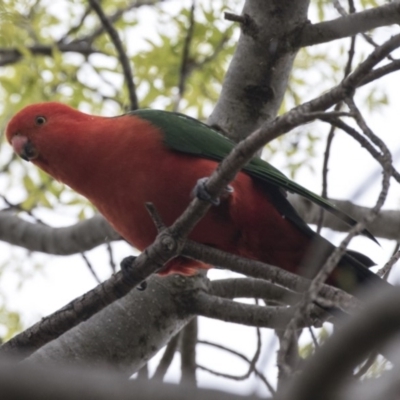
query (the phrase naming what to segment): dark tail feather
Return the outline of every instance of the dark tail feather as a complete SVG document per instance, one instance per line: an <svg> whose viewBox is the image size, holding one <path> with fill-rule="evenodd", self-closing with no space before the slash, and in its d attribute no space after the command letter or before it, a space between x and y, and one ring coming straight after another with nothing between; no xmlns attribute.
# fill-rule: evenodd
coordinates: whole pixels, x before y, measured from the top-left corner
<svg viewBox="0 0 400 400"><path fill-rule="evenodd" d="M363 254L353 251L347 251L342 258L327 282L352 294L357 294L358 290L363 291L364 287L386 290L393 286L368 269L374 265L373 261Z"/></svg>

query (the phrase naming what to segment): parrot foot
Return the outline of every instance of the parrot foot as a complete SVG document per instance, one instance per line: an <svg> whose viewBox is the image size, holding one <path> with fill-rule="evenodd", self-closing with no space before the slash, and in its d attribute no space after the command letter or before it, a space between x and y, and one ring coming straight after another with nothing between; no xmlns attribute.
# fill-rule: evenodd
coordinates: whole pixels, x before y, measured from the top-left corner
<svg viewBox="0 0 400 400"><path fill-rule="evenodd" d="M137 257L133 256L129 256L125 258L120 262L121 271L124 277L129 281L130 277L130 272L131 266L134 261ZM137 285L136 289L140 291L144 291L147 287L147 283L148 282L144 281Z"/></svg>
<svg viewBox="0 0 400 400"><path fill-rule="evenodd" d="M194 188L192 193L193 195L201 200L210 202L212 205L217 206L219 205L221 201L220 198L212 198L210 194L208 192L205 186L209 178L205 177L198 180L195 187ZM221 196L222 200L228 197L234 191L233 187L229 185L224 190Z"/></svg>

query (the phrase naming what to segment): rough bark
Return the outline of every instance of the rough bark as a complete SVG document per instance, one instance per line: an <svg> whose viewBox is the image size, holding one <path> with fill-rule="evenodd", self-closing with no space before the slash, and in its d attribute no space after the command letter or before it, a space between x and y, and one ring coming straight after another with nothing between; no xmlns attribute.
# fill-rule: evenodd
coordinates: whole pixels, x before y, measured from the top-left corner
<svg viewBox="0 0 400 400"><path fill-rule="evenodd" d="M180 300L186 292L196 290L202 286L202 277L186 278L176 275L165 278L154 276L148 280L148 288L144 291L133 290L128 295L112 304L88 320L80 324L57 339L44 346L28 358L25 363L32 364L62 363L100 366L108 365L123 371L129 375L137 371L173 337L185 324L191 320L192 316L182 311Z"/></svg>
<svg viewBox="0 0 400 400"><path fill-rule="evenodd" d="M286 40L289 33L302 28L307 20L308 0L275 0L271 1L259 0L252 0L245 3L242 14L248 20L241 24L242 31L235 54L225 78L222 91L219 100L208 121L212 125L218 126L234 140L239 141L258 128L262 123L275 118L282 101L297 50L286 47Z"/></svg>

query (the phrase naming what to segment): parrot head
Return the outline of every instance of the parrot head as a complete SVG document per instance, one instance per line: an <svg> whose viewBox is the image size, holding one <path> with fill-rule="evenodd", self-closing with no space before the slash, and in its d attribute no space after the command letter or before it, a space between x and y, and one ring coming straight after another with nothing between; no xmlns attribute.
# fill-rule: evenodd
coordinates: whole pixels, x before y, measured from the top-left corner
<svg viewBox="0 0 400 400"><path fill-rule="evenodd" d="M16 154L27 161L38 161L46 159L46 155L57 142L57 139L66 134L71 134L70 127L70 121L78 122L83 116L91 117L60 103L50 102L48 103L40 103L28 106L23 109L14 116L8 124L6 130L6 136L8 141L12 146ZM64 132L67 128L69 132Z"/></svg>

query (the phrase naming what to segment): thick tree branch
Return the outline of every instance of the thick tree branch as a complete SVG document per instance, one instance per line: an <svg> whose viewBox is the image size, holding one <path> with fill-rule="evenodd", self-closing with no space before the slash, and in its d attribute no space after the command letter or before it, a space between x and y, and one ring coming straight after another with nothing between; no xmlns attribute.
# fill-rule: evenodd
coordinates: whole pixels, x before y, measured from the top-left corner
<svg viewBox="0 0 400 400"><path fill-rule="evenodd" d="M305 291L309 288L310 282L309 280L274 266L240 257L190 241L187 241L181 254L197 259L209 264L222 266L238 273L255 278L265 279L272 282L286 287L296 292L300 293ZM360 306L359 301L352 296L338 289L328 285L324 285L319 293L320 297L319 301L325 299L333 306L349 311Z"/></svg>
<svg viewBox="0 0 400 400"><path fill-rule="evenodd" d="M88 320L71 329L55 340L45 345L30 356L25 362L44 364L62 361L76 364L99 365L109 365L122 371L127 377L137 371L171 339L193 317L181 306L191 291L195 292L204 286L203 278L199 276L190 278L175 275L168 277L162 277L154 276L148 279L148 288L144 291L133 290L127 296L105 308Z"/></svg>
<svg viewBox="0 0 400 400"><path fill-rule="evenodd" d="M399 240L400 236L400 212L397 210L382 210L373 222L374 223L367 224L367 228L375 237L395 240ZM290 194L290 200L291 202L304 220L311 224L317 224L319 216L319 207L302 197L297 195ZM370 208L356 205L349 201L337 200L330 200L340 209L351 216L356 220L361 220L370 212ZM341 232L348 232L349 227L330 213L324 213L323 226Z"/></svg>
<svg viewBox="0 0 400 400"><path fill-rule="evenodd" d="M342 17L333 20L305 26L300 36L296 33L297 38L293 39L299 47L303 47L327 42L351 36L380 27L400 23L400 4L397 2L391 2L391 3Z"/></svg>
<svg viewBox="0 0 400 400"><path fill-rule="evenodd" d="M247 23L241 25L242 31L235 54L227 72L219 100L209 119L210 125L219 126L232 140L239 141L256 129L265 121L271 121L277 114L287 87L288 78L291 71L296 52L293 47L289 49L284 47L281 38L285 38L289 33L298 29L306 23L309 0L298 0L294 2L289 0L254 0L246 1L241 15L246 17Z"/></svg>
<svg viewBox="0 0 400 400"><path fill-rule="evenodd" d="M0 211L0 240L29 250L58 255L70 255L88 251L109 241L121 240L120 234L116 233L104 218L99 215L71 226L60 228L55 228L23 220L11 212ZM400 240L400 210L382 210L372 224L367 225L367 228L375 237L394 240ZM318 221L320 208L308 200L298 195L289 193L289 200L307 223L316 225ZM337 207L357 220L360 220L369 212L370 208L357 205L349 201L334 199L330 199ZM335 216L325 212L322 226L341 232L347 232L350 228Z"/></svg>
<svg viewBox="0 0 400 400"><path fill-rule="evenodd" d="M230 278L226 279L214 280L211 283L211 294L215 296L232 299L237 298L255 298L264 299L277 302L284 304L294 304L300 300L301 295L261 279L247 278Z"/></svg>
<svg viewBox="0 0 400 400"><path fill-rule="evenodd" d="M284 329L293 316L293 309L282 306L265 306L251 305L232 301L206 294L202 292L198 292L193 299L193 302L187 306L190 311L198 315L233 323L237 323L245 325L277 329ZM299 326L313 326L316 322L320 327L321 323L321 318L325 317L325 312L320 310L318 307L314 307L309 317L305 315Z"/></svg>
<svg viewBox="0 0 400 400"><path fill-rule="evenodd" d="M121 239L120 235L113 230L106 220L102 216L97 215L87 220L79 222L72 226L60 228L55 228L40 224L29 222L20 218L16 215L10 212L0 211L0 240L25 248L31 251L37 251L57 255L65 255L78 254L87 251L107 242Z"/></svg>
<svg viewBox="0 0 400 400"><path fill-rule="evenodd" d="M163 231L157 237L154 243L142 252L135 260L132 265L125 268L124 273L120 271L104 282L82 296L79 297L51 315L43 319L25 331L11 339L0 347L0 353L5 353L15 351L27 354L39 348L50 341L56 338L81 322L86 320L116 300L121 298L158 269L162 267L165 263L179 252L179 241L174 240L167 231Z"/></svg>

